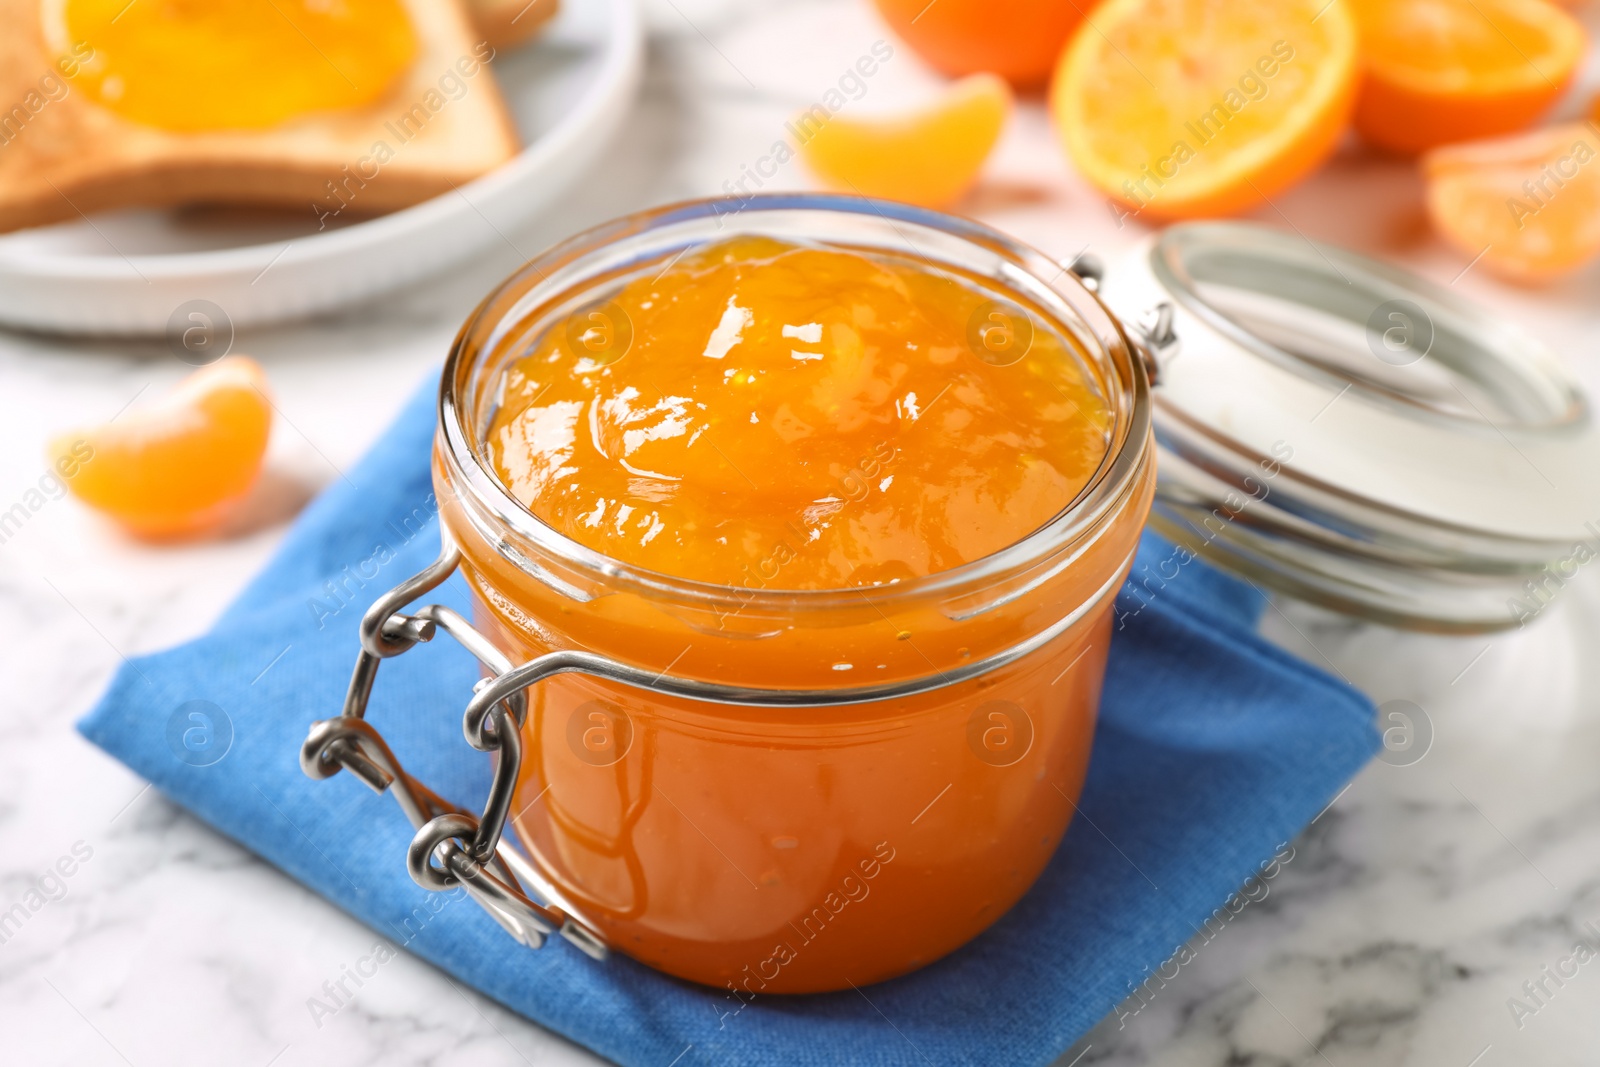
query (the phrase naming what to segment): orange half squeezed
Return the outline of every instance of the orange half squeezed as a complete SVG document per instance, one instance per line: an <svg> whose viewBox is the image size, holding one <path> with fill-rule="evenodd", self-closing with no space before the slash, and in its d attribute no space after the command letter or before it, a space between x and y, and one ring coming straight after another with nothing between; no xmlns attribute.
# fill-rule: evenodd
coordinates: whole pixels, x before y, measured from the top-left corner
<svg viewBox="0 0 1600 1067"><path fill-rule="evenodd" d="M1061 55L1049 93L1054 123L1078 172L1112 199L1119 227L1130 214L1150 220L1231 214L1255 206L1308 175L1332 152L1345 128L1357 85L1357 41L1354 23L1342 4L1313 0L1110 0L1093 10Z"/></svg>
<svg viewBox="0 0 1600 1067"><path fill-rule="evenodd" d="M1109 409L1070 343L979 286L912 260L745 236L685 256L659 276L635 280L599 309L591 306L550 332L505 375L502 404L487 433L493 466L513 495L555 530L612 558L675 577L750 588L825 589L873 586L946 570L988 555L1027 536L1069 505L1095 474L1108 448Z"/></svg>
<svg viewBox="0 0 1600 1067"><path fill-rule="evenodd" d="M360 107L382 98L416 58L419 43L402 0L121 0L53 0L45 21L61 51L81 42L91 51L79 75L96 101L130 121L175 131L266 128L314 112Z"/></svg>

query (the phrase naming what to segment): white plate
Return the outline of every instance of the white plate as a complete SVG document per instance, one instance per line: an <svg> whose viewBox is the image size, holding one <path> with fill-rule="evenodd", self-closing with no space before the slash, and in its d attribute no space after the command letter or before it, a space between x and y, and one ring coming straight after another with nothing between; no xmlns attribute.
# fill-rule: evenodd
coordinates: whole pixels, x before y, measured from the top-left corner
<svg viewBox="0 0 1600 1067"><path fill-rule="evenodd" d="M641 27L633 0L564 0L563 10L534 43L496 58L495 73L527 147L509 163L453 192L397 212L319 231L314 213L229 211L224 209L130 210L0 236L0 323L37 330L81 334L163 334L178 307L199 299L216 304L238 326L310 315L382 293L441 271L502 240L501 232L519 226L575 182L593 164L625 117L634 99L642 65Z"/></svg>

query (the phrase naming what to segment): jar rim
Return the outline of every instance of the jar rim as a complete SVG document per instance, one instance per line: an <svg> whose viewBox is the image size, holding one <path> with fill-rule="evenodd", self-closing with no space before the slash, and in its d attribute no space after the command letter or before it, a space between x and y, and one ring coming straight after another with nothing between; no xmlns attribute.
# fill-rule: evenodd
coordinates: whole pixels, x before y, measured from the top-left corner
<svg viewBox="0 0 1600 1067"><path fill-rule="evenodd" d="M773 193L683 201L625 216L575 234L524 264L481 302L459 330L443 367L438 404L438 456L473 507L463 509L507 561L577 600L591 599L519 551L503 534L512 532L580 574L604 582L609 590L630 590L713 607L767 605L786 611L859 607L864 593L880 604L933 595L949 597L977 591L1053 557L1063 546L1093 541L1139 486L1141 473L1153 459L1151 383L1147 368L1121 322L1071 269L1030 246L973 220L900 203L846 195ZM474 377L512 326L529 318L524 310L539 296L547 302L583 292L596 257L632 242L649 246L651 260L701 244L742 233L772 235L776 218L826 218L843 229L883 229L907 251L934 266L925 248L913 242L907 231L929 238L924 245L967 249L992 261L992 280L1009 290L1026 283L1030 301L1043 308L1064 337L1074 337L1101 371L1114 421L1106 452L1093 477L1063 509L1025 536L989 554L948 569L885 585L815 589L734 586L685 578L626 563L565 536L513 497L487 463L475 431L475 404L487 382ZM825 232L811 239L832 244Z"/></svg>
<svg viewBox="0 0 1600 1067"><path fill-rule="evenodd" d="M1154 236L1148 255L1149 269L1170 296L1244 350L1295 374L1354 391L1404 417L1438 424L1445 430L1492 427L1523 432L1560 432L1587 422L1590 410L1579 386L1537 343L1468 298L1406 270L1338 247L1319 243L1251 222L1209 220L1176 224ZM1335 364L1302 347L1256 330L1248 314L1217 299L1209 290L1237 288L1276 298L1307 312L1342 315L1364 298L1397 320L1408 312L1422 317L1427 344L1400 348L1403 363L1376 358L1366 361L1367 369L1409 368L1428 357L1462 380L1487 369L1493 372L1488 400L1507 394L1522 404L1489 415L1468 400L1464 409L1444 406L1436 399L1407 386L1403 375L1379 380L1358 366ZM1368 322L1368 345L1385 332ZM1248 264L1255 277L1241 279L1238 264Z"/></svg>

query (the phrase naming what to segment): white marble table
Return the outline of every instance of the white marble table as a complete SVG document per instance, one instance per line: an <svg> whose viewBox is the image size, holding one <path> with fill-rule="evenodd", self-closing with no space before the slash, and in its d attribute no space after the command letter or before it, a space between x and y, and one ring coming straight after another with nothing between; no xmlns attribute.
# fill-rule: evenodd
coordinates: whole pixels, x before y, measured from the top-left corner
<svg viewBox="0 0 1600 1067"><path fill-rule="evenodd" d="M0 911L25 898L48 868L73 872L47 885L51 898L0 944L0 1062L23 1064L235 1065L589 1063L594 1058L405 956L388 963L347 1009L317 1026L306 1001L372 947L373 934L170 804L71 729L121 660L198 635L271 552L293 510L358 456L445 347L469 306L521 258L581 227L638 207L719 190L767 154L790 114L817 99L885 32L855 0L788 4L663 0L650 13L652 40L643 102L599 174L546 219L473 268L331 320L243 334L237 347L265 363L281 408L264 489L227 539L173 550L128 542L70 500L51 501L0 547ZM1130 1001L1060 1059L1065 1064L1561 1067L1600 1062L1600 961L1557 984L1547 977L1581 936L1600 937L1600 576L1584 571L1558 605L1527 630L1491 640L1395 634L1287 604L1264 624L1274 640L1344 675L1379 701L1408 699L1424 708L1435 738L1425 757L1409 765L1374 762L1301 837L1283 873L1146 1005ZM42 441L73 422L108 418L143 389L161 389L186 371L162 346L0 335L0 511L20 499L44 471ZM982 189L962 208L1063 257L1088 247L1112 257L1135 238L1064 165L1037 101L1017 114ZM1320 176L1261 211L1261 217L1397 259L1448 283L1467 263L1428 235L1410 170L1349 149ZM1600 394L1595 273L1540 292L1517 292L1470 270L1454 284L1552 343ZM896 107L930 84L910 53L900 48L852 108ZM1544 981L1539 1010L1515 1020L1507 1000ZM805 186L804 170L790 163L766 188Z"/></svg>

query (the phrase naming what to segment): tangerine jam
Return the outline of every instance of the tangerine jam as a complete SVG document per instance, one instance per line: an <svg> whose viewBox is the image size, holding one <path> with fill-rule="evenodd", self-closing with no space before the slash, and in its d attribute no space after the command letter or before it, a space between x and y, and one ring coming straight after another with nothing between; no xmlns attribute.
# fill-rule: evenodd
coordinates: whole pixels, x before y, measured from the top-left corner
<svg viewBox="0 0 1600 1067"><path fill-rule="evenodd" d="M386 95L415 59L419 43L403 0L142 0L60 0L58 25L69 42L85 42L93 49L80 74L95 101L129 120L163 129L188 132L269 127L310 113L366 106Z"/></svg>
<svg viewBox="0 0 1600 1067"><path fill-rule="evenodd" d="M495 470L517 499L555 530L608 556L676 577L750 588L822 589L882 585L957 567L1018 541L1068 505L1106 455L1109 414L1094 382L1057 336L1041 331L1015 363L1015 326L983 316L996 295L904 259L743 236L685 255L658 275L635 280L603 306L578 310L505 372L503 399L488 435ZM967 334L975 316L984 335L975 358Z"/></svg>
<svg viewBox="0 0 1600 1067"><path fill-rule="evenodd" d="M883 980L944 957L1001 918L1042 873L1068 825L1085 776L1112 622L1112 598L1128 568L1154 489L1147 380L1119 325L1071 274L993 231L936 213L843 197L752 198L731 216L719 202L677 206L603 227L536 259L491 296L462 331L445 369L434 477L445 535L457 546L481 630L517 663L563 648L585 650L661 676L756 689L763 697L726 702L686 698L574 671L530 687L511 833L546 884L540 890L619 950L657 969L728 991L730 1012L753 996L838 989Z"/></svg>

